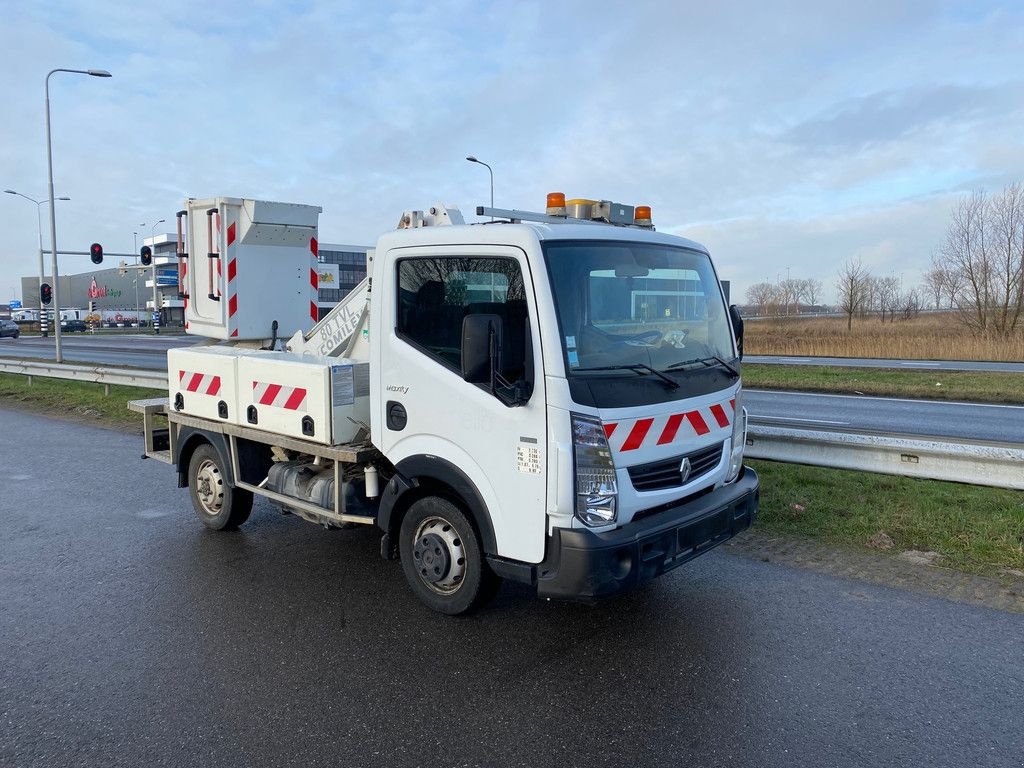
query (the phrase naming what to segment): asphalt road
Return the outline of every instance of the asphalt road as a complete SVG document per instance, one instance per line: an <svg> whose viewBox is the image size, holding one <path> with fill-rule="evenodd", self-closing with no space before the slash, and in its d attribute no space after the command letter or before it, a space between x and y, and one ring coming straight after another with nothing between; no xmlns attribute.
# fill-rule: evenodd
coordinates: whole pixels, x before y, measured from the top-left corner
<svg viewBox="0 0 1024 768"><path fill-rule="evenodd" d="M6 527L0 545L0 762L4 766L318 766L833 766L1024 766L1024 617L846 580L716 551L624 598L592 607L539 601L522 588L505 586L494 606L473 618L453 619L431 613L411 597L397 563L382 562L373 530L328 532L260 505L239 533L210 533L192 518L188 497L166 465L140 460L139 438L0 410L0 514Z"/></svg>
<svg viewBox="0 0 1024 768"><path fill-rule="evenodd" d="M166 349L198 343L199 338L180 335L155 335L151 334L101 335L93 336L86 333L62 334L62 352L65 362L113 366L123 366L159 370L166 370ZM23 336L17 339L5 338L0 339L0 357L15 357L54 360L54 340L52 336L48 338Z"/></svg>
<svg viewBox="0 0 1024 768"><path fill-rule="evenodd" d="M748 390L743 393L743 401L752 419L766 424L801 427L825 431L862 430L883 434L948 437L990 442L1024 443L1024 407L1018 406L947 402L859 396L830 395L756 390Z"/></svg>
<svg viewBox="0 0 1024 768"><path fill-rule="evenodd" d="M895 369L924 369L931 370L1024 373L1024 362L956 361L856 358L829 357L772 356L747 355L743 358L745 363L777 364L786 365L808 365L850 367L861 367Z"/></svg>
<svg viewBox="0 0 1024 768"><path fill-rule="evenodd" d="M766 423L832 430L852 429L891 433L1015 443L1024 442L1024 407L999 405L961 404L930 401L749 390L745 396L745 402L753 417ZM139 335L89 337L78 335L67 335L62 339L65 361L166 370L166 350L172 347L198 343L195 337ZM53 358L53 339L23 337L17 340L0 338L0 357Z"/></svg>

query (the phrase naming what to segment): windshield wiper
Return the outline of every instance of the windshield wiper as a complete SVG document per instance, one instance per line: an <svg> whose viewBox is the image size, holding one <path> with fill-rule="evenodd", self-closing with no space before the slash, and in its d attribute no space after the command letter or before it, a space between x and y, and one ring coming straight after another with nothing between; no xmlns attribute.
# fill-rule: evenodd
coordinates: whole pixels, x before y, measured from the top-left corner
<svg viewBox="0 0 1024 768"><path fill-rule="evenodd" d="M640 363L628 364L577 368L571 369L575 372L600 371L623 370L631 370L641 375L645 375L645 372L650 373L655 375L669 385L674 389L680 386L677 382L660 371L646 364Z"/></svg>
<svg viewBox="0 0 1024 768"><path fill-rule="evenodd" d="M665 369L666 371L675 370L690 365L699 363L709 367L714 363L720 365L729 371L734 377L739 377L740 373L734 366L728 363L718 356L712 355L712 356L674 363L670 365Z"/></svg>

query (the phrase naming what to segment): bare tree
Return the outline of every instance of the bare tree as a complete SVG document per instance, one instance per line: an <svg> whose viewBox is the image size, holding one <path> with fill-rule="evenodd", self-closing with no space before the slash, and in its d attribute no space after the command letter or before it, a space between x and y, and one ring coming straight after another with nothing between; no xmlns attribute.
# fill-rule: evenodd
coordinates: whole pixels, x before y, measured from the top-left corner
<svg viewBox="0 0 1024 768"><path fill-rule="evenodd" d="M900 293L900 281L898 277L894 276L875 278L874 281L878 305L881 317L881 322L885 322L886 315L888 312L891 323L893 321L896 310L901 298Z"/></svg>
<svg viewBox="0 0 1024 768"><path fill-rule="evenodd" d="M1024 187L1019 183L1007 187L990 201L990 251L992 262L991 274L990 308L994 329L1003 336L1012 334L1021 320L1024 309Z"/></svg>
<svg viewBox="0 0 1024 768"><path fill-rule="evenodd" d="M782 306L784 314L788 315L798 313L794 306L799 304L802 294L802 280L793 278L788 278L785 280L780 281L777 287L780 303Z"/></svg>
<svg viewBox="0 0 1024 768"><path fill-rule="evenodd" d="M767 282L762 282L751 285L746 292L746 300L748 304L754 307L758 316L766 316L770 313L769 309L775 302L775 290L773 285Z"/></svg>
<svg viewBox="0 0 1024 768"><path fill-rule="evenodd" d="M870 276L864 268L859 259L850 259L843 265L837 283L837 290L840 309L846 314L848 331L852 329L852 317L861 310L867 295L866 289L871 280Z"/></svg>
<svg viewBox="0 0 1024 768"><path fill-rule="evenodd" d="M922 301L919 293L916 289L912 289L898 298L897 309L904 320L908 320L916 316L920 312Z"/></svg>
<svg viewBox="0 0 1024 768"><path fill-rule="evenodd" d="M816 306L820 298L823 285L821 281L814 278L803 280L803 295L809 305Z"/></svg>
<svg viewBox="0 0 1024 768"><path fill-rule="evenodd" d="M946 270L940 265L936 264L934 255L933 258L933 267L922 275L923 287L928 297L932 299L934 308L938 310L941 306L942 299L946 292L946 285L948 281Z"/></svg>
<svg viewBox="0 0 1024 768"><path fill-rule="evenodd" d="M990 331L1002 335L1011 335L1021 322L1024 311L1024 187L1020 184L1013 184L991 199L979 190L961 201L954 207L946 238L937 258L948 274L947 290L963 321L980 332Z"/></svg>

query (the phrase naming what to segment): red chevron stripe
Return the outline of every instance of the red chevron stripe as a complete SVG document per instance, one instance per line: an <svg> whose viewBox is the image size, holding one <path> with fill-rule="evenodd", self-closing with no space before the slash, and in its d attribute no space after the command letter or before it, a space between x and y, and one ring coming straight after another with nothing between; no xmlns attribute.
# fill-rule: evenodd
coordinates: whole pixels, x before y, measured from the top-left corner
<svg viewBox="0 0 1024 768"><path fill-rule="evenodd" d="M685 414L686 418L688 419L698 435L702 435L706 434L710 431L704 419L698 411L692 411Z"/></svg>
<svg viewBox="0 0 1024 768"><path fill-rule="evenodd" d="M603 425L606 437L606 439L610 439L615 430L618 425L617 423L607 423Z"/></svg>
<svg viewBox="0 0 1024 768"><path fill-rule="evenodd" d="M307 392L304 388L295 388L285 403L283 407L289 410L295 410L301 405L306 396Z"/></svg>
<svg viewBox="0 0 1024 768"><path fill-rule="evenodd" d="M674 440L680 426L684 418L684 414L672 414L669 419L657 442L658 445L670 443Z"/></svg>
<svg viewBox="0 0 1024 768"><path fill-rule="evenodd" d="M653 418L645 418L643 419L638 419L620 450L624 451L633 450L641 446L654 420Z"/></svg>
<svg viewBox="0 0 1024 768"><path fill-rule="evenodd" d="M275 384L269 384L260 401L260 405L272 405L274 401L281 389L281 385Z"/></svg>
<svg viewBox="0 0 1024 768"><path fill-rule="evenodd" d="M729 419L721 405L717 404L710 407L711 412L719 426L722 428L728 427L730 423Z"/></svg>

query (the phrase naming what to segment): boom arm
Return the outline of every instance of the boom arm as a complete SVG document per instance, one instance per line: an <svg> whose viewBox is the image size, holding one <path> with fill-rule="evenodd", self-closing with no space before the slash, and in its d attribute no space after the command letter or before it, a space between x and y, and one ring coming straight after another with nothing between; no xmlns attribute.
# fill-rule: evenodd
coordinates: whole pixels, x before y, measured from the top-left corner
<svg viewBox="0 0 1024 768"><path fill-rule="evenodd" d="M357 353L362 331L366 326L369 306L369 278L365 278L307 333L298 332L287 342L286 349L293 352L323 356L334 356L361 359L366 355Z"/></svg>

